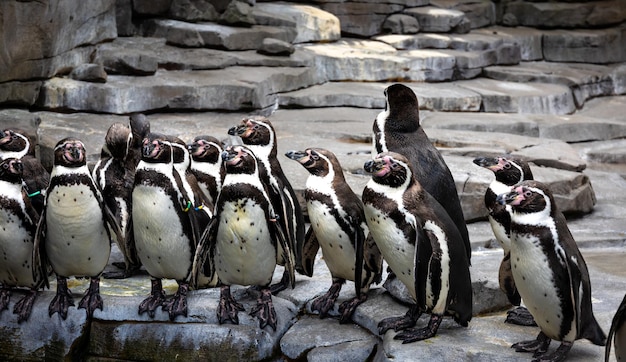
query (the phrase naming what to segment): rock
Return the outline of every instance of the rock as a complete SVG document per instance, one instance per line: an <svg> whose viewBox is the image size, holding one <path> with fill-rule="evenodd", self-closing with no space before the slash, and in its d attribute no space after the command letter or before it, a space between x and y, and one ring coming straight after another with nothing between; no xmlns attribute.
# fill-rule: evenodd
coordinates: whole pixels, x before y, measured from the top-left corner
<svg viewBox="0 0 626 362"><path fill-rule="evenodd" d="M82 64L72 70L69 75L70 78L75 80L82 81L98 83L106 83L107 78L107 74L105 71L103 66L99 64Z"/></svg>
<svg viewBox="0 0 626 362"><path fill-rule="evenodd" d="M626 142L623 140L614 140L614 141L598 143L589 143L582 149L583 157L587 160L591 162L615 164L626 164Z"/></svg>
<svg viewBox="0 0 626 362"><path fill-rule="evenodd" d="M401 34L413 34L418 33L420 29L418 21L413 17L409 16L405 14L393 14L386 18L382 26L382 33Z"/></svg>
<svg viewBox="0 0 626 362"><path fill-rule="evenodd" d="M517 45L519 47L521 60L528 61L543 59L542 42L542 32L536 29L524 27L514 27L514 28L498 26L493 26L486 28L473 30L472 33L477 34L487 34L501 38L504 42Z"/></svg>
<svg viewBox="0 0 626 362"><path fill-rule="evenodd" d="M43 81L16 81L12 82L0 83L0 105L28 106L32 106L37 99Z"/></svg>
<svg viewBox="0 0 626 362"><path fill-rule="evenodd" d="M373 36L381 32L383 23L389 14L401 12L404 8L404 4L389 2L325 2L319 5L323 10L333 14L340 20L341 32L347 36L352 36L361 38Z"/></svg>
<svg viewBox="0 0 626 362"><path fill-rule="evenodd" d="M277 39L265 38L261 46L257 51L258 53L268 55L284 56L288 56L294 53L295 49L292 44Z"/></svg>
<svg viewBox="0 0 626 362"><path fill-rule="evenodd" d="M189 22L210 21L217 21L220 15L213 5L210 2L201 0L173 0L169 9L169 14L172 18Z"/></svg>
<svg viewBox="0 0 626 362"><path fill-rule="evenodd" d="M232 0L228 5L226 9L220 16L218 22L222 24L245 27L249 27L256 24L256 22L252 13L252 7L249 3L242 1L236 0Z"/></svg>
<svg viewBox="0 0 626 362"><path fill-rule="evenodd" d="M422 6L424 7L409 8L404 10L405 14L415 17L420 25L421 30L422 32L445 33L449 32L460 33L467 33L470 29L470 22L463 12L455 10L444 9L431 6Z"/></svg>
<svg viewBox="0 0 626 362"><path fill-rule="evenodd" d="M154 0L156 1L148 0L133 0L132 3L134 12L141 15L160 15L165 14L169 10L173 0Z"/></svg>
<svg viewBox="0 0 626 362"><path fill-rule="evenodd" d="M455 10L463 12L470 22L470 25L472 29L482 28L487 26L494 25L496 20L495 6L493 2L488 1L470 0L431 0L430 5L442 8Z"/></svg>
<svg viewBox="0 0 626 362"><path fill-rule="evenodd" d="M475 32L471 32L467 34L445 34L423 33L412 35L383 35L374 37L373 39L384 42L393 46L397 49L422 49L426 48L445 49L450 49L468 51L479 51L499 48L504 43L501 37L494 35L486 34L482 34Z"/></svg>
<svg viewBox="0 0 626 362"><path fill-rule="evenodd" d="M605 27L618 24L626 20L626 9L619 0L610 0L606 1L568 2L567 1L551 2L515 1L506 3L506 8L505 12L515 17L518 21L518 25L542 28L590 28Z"/></svg>
<svg viewBox="0 0 626 362"><path fill-rule="evenodd" d="M132 17L133 9L132 0L116 0L115 6L116 16L117 36L131 36L135 35L136 30L136 26L132 23Z"/></svg>
<svg viewBox="0 0 626 362"><path fill-rule="evenodd" d="M622 25L618 27L605 29L571 30L556 30L545 32L543 38L543 45L544 59L547 61L560 62L575 62L601 64L606 64L626 61L626 49L623 45L626 41L626 25Z"/></svg>
<svg viewBox="0 0 626 362"><path fill-rule="evenodd" d="M295 4L258 3L254 6L253 11L257 24L272 26L287 27L295 29L296 36L291 42L295 44L299 43L320 42L329 42L339 40L341 36L341 31L339 19L334 14L309 5Z"/></svg>

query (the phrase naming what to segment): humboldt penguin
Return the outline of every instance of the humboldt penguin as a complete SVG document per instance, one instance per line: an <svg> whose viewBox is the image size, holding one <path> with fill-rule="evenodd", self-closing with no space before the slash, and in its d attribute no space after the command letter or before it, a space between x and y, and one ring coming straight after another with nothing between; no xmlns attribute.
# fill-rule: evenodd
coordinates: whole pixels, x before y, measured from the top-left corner
<svg viewBox="0 0 626 362"><path fill-rule="evenodd" d="M614 316L611 325L605 350L605 362L608 362L610 358L611 344L614 344L615 348L615 356L617 361L626 361L626 295L625 295Z"/></svg>
<svg viewBox="0 0 626 362"><path fill-rule="evenodd" d="M228 146L221 155L227 172L215 208L215 215L202 237L197 255L200 261L195 264L211 265L222 283L217 314L219 324L229 321L238 325L238 312L245 309L231 296L230 285L256 286L261 291L257 303L250 314L257 317L261 329L268 325L276 331L277 319L272 300L270 285L277 260L285 260L285 268L290 274L288 280L294 281L294 261L290 252L289 245L278 223L265 185L260 178L259 162L251 151L244 146ZM278 253L284 254L279 258Z"/></svg>
<svg viewBox="0 0 626 362"><path fill-rule="evenodd" d="M85 145L78 139L69 137L58 142L54 149L54 161L49 186L46 192L45 206L38 225L35 239L36 259L36 265L41 265L44 274L49 263L57 277L57 291L49 307L49 316L59 312L61 318L66 319L69 306L74 306L72 294L67 286L67 279L72 276L90 278L90 284L79 304L78 308L86 309L87 317L91 318L96 309L103 309L103 301L99 292L100 275L107 264L111 250L110 231L114 232L117 238L121 238L121 231L112 213L104 202L99 188L93 179L87 166Z"/></svg>
<svg viewBox="0 0 626 362"><path fill-rule="evenodd" d="M465 245L468 260L471 260L471 247L467 228L453 176L440 153L430 140L420 125L418 100L414 92L407 86L400 84L393 84L385 89L386 105L384 110L378 114L373 125L373 155L383 152L394 152L404 155L409 161L414 171L414 175L424 189L442 205L458 228Z"/></svg>
<svg viewBox="0 0 626 362"><path fill-rule="evenodd" d="M296 269L299 273L310 276L303 268L304 259L310 259L316 257L312 255L302 255L305 233L305 222L301 207L294 191L289 181L285 175L277 158L277 137L273 126L267 118L259 116L242 120L240 124L229 129L228 134L232 136L239 136L245 145L252 151L259 162L259 172L262 180L266 185L272 205L277 215L277 221L287 238L293 257L296 261ZM294 285L295 281L286 279L290 274L286 269L281 280L272 286L272 293L276 294L286 288L289 284ZM285 260L278 260L279 265L284 265ZM279 252L278 257L284 254Z"/></svg>
<svg viewBox="0 0 626 362"><path fill-rule="evenodd" d="M412 165L406 157L396 153L389 152L379 154L372 160L365 162L364 169L373 176L364 189L362 197L366 219L370 232L389 267L406 287L415 302L405 316L388 318L381 321L378 326L380 335L392 328L397 331L403 330L393 338L401 340L405 343L431 338L435 335L444 316L449 315L459 324L466 327L472 316L472 287L470 278L469 261L463 240L457 228L444 208L423 188L415 176ZM431 315L427 328L413 327L423 311Z"/></svg>
<svg viewBox="0 0 626 362"><path fill-rule="evenodd" d="M161 306L163 310L168 312L171 321L180 315L187 316L187 294L189 289L193 260L197 244L192 219L189 213L194 207L188 194L173 163L173 147L170 141L171 137L151 132L143 141L142 158L137 167L132 195L132 214L135 243L140 260L151 278L151 295L141 302L138 309L139 314L147 313L153 319L157 307ZM166 299L161 280L165 278L177 280L178 290L174 295Z"/></svg>
<svg viewBox="0 0 626 362"><path fill-rule="evenodd" d="M132 132L133 137L133 141L128 153L126 167L131 171L133 175L142 157L143 140L145 139L150 132L150 125L149 121L145 115L141 113L134 113L129 116L129 126Z"/></svg>
<svg viewBox="0 0 626 362"><path fill-rule="evenodd" d="M536 359L543 361L561 361L565 359L575 340L585 338L597 345L605 346L606 337L594 316L592 308L591 286L587 266L567 225L566 219L556 206L552 193L546 185L536 181L528 180L514 186L510 192L499 195L497 199L502 204L506 204L511 218L511 261L513 277L520 295L541 331L535 340L519 342L511 346L518 352L533 352ZM552 339L562 342L552 354L547 351Z"/></svg>
<svg viewBox="0 0 626 362"><path fill-rule="evenodd" d="M495 237L503 249L504 255L499 270L499 282L501 290L506 294L510 303L518 307L507 312L506 322L519 325L536 326L532 316L525 307L521 306L521 298L516 288L511 271L510 250L510 216L505 207L496 201L497 195L511 191L512 186L524 180L533 180L532 172L527 162L519 158L506 157L480 157L474 159L473 163L494 172L495 178L489 185L485 193L484 202L488 212L488 219Z"/></svg>
<svg viewBox="0 0 626 362"><path fill-rule="evenodd" d="M191 171L195 176L202 191L208 198L212 204L215 204L218 195L221 189L222 181L225 175L225 170L222 162L221 155L224 146L221 141L211 136L203 135L195 137L192 143L188 145L189 151L191 155Z"/></svg>
<svg viewBox="0 0 626 362"><path fill-rule="evenodd" d="M25 131L15 128L9 128L0 131L0 159L3 160L9 158L17 158L21 160L23 167L22 178L28 195L31 199L31 203L39 215L41 214L44 204L45 194L50 178L49 173L35 156L35 143L30 135Z"/></svg>
<svg viewBox="0 0 626 362"><path fill-rule="evenodd" d="M121 229L123 239L115 240L124 258L124 263L120 271L102 273L105 278L127 278L137 273L142 265L136 251L131 219L132 211L131 197L134 180L135 166L129 167L128 159L130 150L134 141L131 129L122 123L113 123L109 128L105 137L105 142L102 148L100 157L92 171L93 178L100 188L105 203L113 213Z"/></svg>
<svg viewBox="0 0 626 362"><path fill-rule="evenodd" d="M21 160L14 158L8 158L0 162L0 253L2 257L2 263L0 263L0 282L2 286L0 290L0 313L8 308L9 300L12 290L27 288L26 295L15 304L13 311L18 317L18 324L29 319L38 290L47 284L46 274L42 274L40 268L33 265L34 249L34 239L39 216L32 206L30 200L22 185L22 176L23 167Z"/></svg>
<svg viewBox="0 0 626 362"><path fill-rule="evenodd" d="M327 293L314 300L311 305L311 310L317 311L323 319L333 307L346 280L355 281L356 297L342 303L339 308L341 323L349 322L357 306L365 301L371 284L380 282L382 271L382 256L375 243L369 235L362 204L359 198L352 190L346 181L341 167L335 155L330 151L319 148L309 148L304 151L289 151L285 155L289 158L298 162L310 173L306 181L305 198L310 224L304 243L314 242L321 246L323 258L332 276L332 284ZM309 246L305 244L305 249Z"/></svg>

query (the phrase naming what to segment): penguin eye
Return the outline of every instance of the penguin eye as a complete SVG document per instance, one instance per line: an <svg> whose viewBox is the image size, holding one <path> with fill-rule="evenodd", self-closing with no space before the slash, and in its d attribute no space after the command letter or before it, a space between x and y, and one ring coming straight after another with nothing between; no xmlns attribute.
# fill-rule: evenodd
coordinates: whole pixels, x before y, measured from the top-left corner
<svg viewBox="0 0 626 362"><path fill-rule="evenodd" d="M524 192L524 196L527 198L531 196L532 194L533 193L529 190L525 190Z"/></svg>
<svg viewBox="0 0 626 362"><path fill-rule="evenodd" d="M503 169L509 169L511 168L511 164L507 162L508 163L505 163L503 167L505 168Z"/></svg>
<svg viewBox="0 0 626 362"><path fill-rule="evenodd" d="M1 166L5 169L8 169L9 167L9 165L5 163L6 164L4 164Z"/></svg>

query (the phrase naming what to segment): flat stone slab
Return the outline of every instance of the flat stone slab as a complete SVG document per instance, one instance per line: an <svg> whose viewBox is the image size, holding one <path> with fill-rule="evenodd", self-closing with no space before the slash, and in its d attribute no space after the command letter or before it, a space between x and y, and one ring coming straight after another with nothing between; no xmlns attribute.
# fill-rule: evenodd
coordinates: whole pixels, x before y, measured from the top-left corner
<svg viewBox="0 0 626 362"><path fill-rule="evenodd" d="M262 2L254 4L253 13L258 24L273 26L290 26L295 29L296 35L292 42L294 43L317 42L327 42L339 40L341 36L340 20L331 13L309 5L281 3L265 3Z"/></svg>
<svg viewBox="0 0 626 362"><path fill-rule="evenodd" d="M473 30L471 34L484 34L497 36L502 38L505 43L510 43L519 45L521 60L528 61L539 60L543 59L542 42L542 30L533 28L520 26L516 27L494 26L487 27Z"/></svg>
<svg viewBox="0 0 626 362"><path fill-rule="evenodd" d="M602 29L560 30L556 30L546 31L543 36L543 52L545 61L564 62L576 62L600 64L608 64L626 61L626 48L623 47L626 37L626 25L621 25L617 27Z"/></svg>
<svg viewBox="0 0 626 362"><path fill-rule="evenodd" d="M604 27L618 24L626 20L626 10L623 6L623 3L618 0L610 0L606 1L568 2L543 2L523 1L507 3L504 12L510 16L515 17L518 25L542 28L589 28Z"/></svg>
<svg viewBox="0 0 626 362"><path fill-rule="evenodd" d="M421 33L412 35L400 34L395 34L381 35L373 37L374 40L381 41L390 45L399 50L432 48L439 49L451 49L471 51L495 49L504 43L503 37L497 35L485 33L479 33L474 31L466 34L430 33Z"/></svg>

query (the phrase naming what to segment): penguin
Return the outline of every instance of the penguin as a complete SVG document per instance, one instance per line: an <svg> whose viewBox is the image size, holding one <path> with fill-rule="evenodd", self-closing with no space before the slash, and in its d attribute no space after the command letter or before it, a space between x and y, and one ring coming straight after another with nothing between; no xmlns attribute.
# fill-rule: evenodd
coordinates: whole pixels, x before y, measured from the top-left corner
<svg viewBox="0 0 626 362"><path fill-rule="evenodd" d="M143 141L142 158L137 167L132 194L132 213L134 237L138 255L144 268L151 277L151 295L141 302L138 309L140 315L147 312L150 318L154 318L156 308L161 306L163 310L168 312L169 319L173 321L179 315L187 316L187 294L189 290L194 255L197 246L192 219L189 214L193 207L173 163L173 147L170 141L171 137L151 132ZM174 296L167 299L161 283L162 278L174 279L178 284L178 289Z"/></svg>
<svg viewBox="0 0 626 362"><path fill-rule="evenodd" d="M303 275L311 276L312 270L307 271L301 266L309 260L314 259L316 255L302 255L305 233L305 222L301 207L294 191L289 181L285 175L277 158L277 137L273 126L267 118L260 116L244 119L240 124L229 129L228 135L240 137L242 141L254 154L259 161L259 170L261 178L267 187L273 207L278 216L278 222L287 238L292 253L296 261L296 270ZM285 270L281 281L272 286L272 293L275 294L287 288L289 284L294 285L295 281L287 279L289 271ZM284 265L285 260L279 260L279 265ZM284 253L278 252L279 257Z"/></svg>
<svg viewBox="0 0 626 362"><path fill-rule="evenodd" d="M120 228L111 212L104 202L99 188L93 179L87 166L85 145L78 138L67 137L59 141L54 148L54 159L49 186L46 192L45 206L37 227L35 239L35 265L40 265L44 274L49 264L57 277L57 287L56 294L49 306L49 316L58 313L62 319L66 319L69 306L74 306L72 294L67 286L67 279L72 276L90 278L90 284L79 304L78 308L86 309L87 317L91 318L96 309L103 310L103 301L99 292L100 276L107 264L111 252L110 231L114 232L117 238L121 238Z"/></svg>
<svg viewBox="0 0 626 362"><path fill-rule="evenodd" d="M373 175L363 190L362 198L367 224L377 246L391 269L407 288L415 303L404 316L384 319L378 325L379 334L383 334L392 327L395 331L403 330L393 338L401 340L405 343L431 338L436 334L444 316L449 315L461 326L467 327L472 315L472 287L470 278L469 261L461 235L445 209L422 187L415 175L411 162L405 156L392 152L378 154L374 159L364 163L364 170ZM430 314L428 326L424 328L413 327L423 312Z"/></svg>
<svg viewBox="0 0 626 362"><path fill-rule="evenodd" d="M214 204L221 189L223 179L225 175L225 170L222 162L221 155L224 147L223 143L214 137L206 135L202 135L194 138L193 142L187 146L191 155L191 171L195 176L198 182L199 187L212 204Z"/></svg>
<svg viewBox="0 0 626 362"><path fill-rule="evenodd" d="M221 283L219 304L217 310L219 324L229 321L238 325L238 312L244 310L243 306L232 297L230 290L232 284L258 287L260 295L250 315L257 317L261 329L269 326L276 331L277 319L273 305L270 284L278 260L284 260L286 270L290 273L288 280L294 281L294 262L288 242L279 225L270 200L270 195L261 179L260 164L253 152L244 146L227 146L221 155L226 169L224 181L215 206L215 216L201 238L197 255L196 265L209 265L216 273Z"/></svg>
<svg viewBox="0 0 626 362"><path fill-rule="evenodd" d="M371 284L380 282L382 273L382 256L373 240L369 235L362 204L359 198L352 190L346 181L341 167L335 155L330 151L319 148L308 148L304 151L289 151L284 155L301 164L310 174L306 180L305 198L309 219L311 224L307 232L305 243L314 239L321 247L324 260L332 276L332 284L327 293L312 302L311 309L318 312L323 319L333 307L346 280L355 281L356 297L342 303L339 308L341 323L349 322L357 306L367 300L367 295Z"/></svg>
<svg viewBox="0 0 626 362"><path fill-rule="evenodd" d="M34 239L39 216L31 204L30 199L22 186L22 178L23 166L21 160L14 158L8 158L0 162L0 253L3 257L0 266L0 282L2 286L0 290L0 313L8 308L9 300L12 290L27 288L26 295L15 304L13 311L18 317L18 323L26 321L30 316L38 291L47 284L46 274L42 274L39 268L33 265L34 247Z"/></svg>
<svg viewBox="0 0 626 362"><path fill-rule="evenodd" d="M128 167L128 157L133 141L133 136L130 128L122 123L113 123L109 128L105 137L105 142L102 148L100 157L92 171L92 176L100 188L105 203L113 213L120 227L123 239L115 240L124 258L124 262L120 271L103 273L104 278L127 278L137 273L141 266L136 250L132 228L132 208L131 197L134 180L135 166Z"/></svg>
<svg viewBox="0 0 626 362"><path fill-rule="evenodd" d="M614 344L615 348L615 356L617 361L626 361L626 295L625 295L614 316L611 325L605 350L605 362L609 362L611 348L611 344Z"/></svg>
<svg viewBox="0 0 626 362"><path fill-rule="evenodd" d="M31 202L38 214L41 214L44 205L45 191L48 186L50 174L36 157L35 152L35 143L30 135L26 132L20 129L14 128L10 128L0 131L0 160L11 158L17 158L21 160L23 167L22 177L26 190Z"/></svg>
<svg viewBox="0 0 626 362"><path fill-rule="evenodd" d="M414 92L407 86L400 84L392 84L384 90L386 101L385 109L377 115L373 125L373 155L383 152L395 152L403 155L410 161L415 176L424 189L442 205L459 230L464 242L468 259L471 260L471 246L466 224L453 176L440 153L430 140L420 125L418 100Z"/></svg>
<svg viewBox="0 0 626 362"><path fill-rule="evenodd" d="M498 195L510 191L513 185L525 180L533 180L533 174L527 162L519 158L505 157L480 157L473 160L474 164L492 171L496 177L487 188L484 198L484 202L488 212L488 219L495 237L503 249L504 255L499 270L499 282L501 290L505 293L510 303L518 307L507 312L507 317L505 322L525 326L536 326L532 316L525 307L521 306L521 298L518 292L511 272L510 249L510 216L505 207L495 201Z"/></svg>
<svg viewBox="0 0 626 362"><path fill-rule="evenodd" d="M141 159L142 154L143 141L151 131L150 123L146 116L141 113L134 113L129 116L129 126L132 132L133 137L133 141L128 153L126 160L126 168L134 175L136 169Z"/></svg>
<svg viewBox="0 0 626 362"><path fill-rule="evenodd" d="M511 218L511 259L512 271L516 286L525 304L541 330L536 340L518 342L511 346L518 352L534 352L533 358L543 361L561 361L565 359L575 340L585 338L597 345L604 346L606 342L606 336L596 320L592 311L591 286L587 266L567 225L566 219L557 208L552 194L547 186L537 181L528 180L520 183L507 193L500 194L497 199L499 203L506 205ZM550 342L554 339L562 343L553 353L547 353Z"/></svg>

